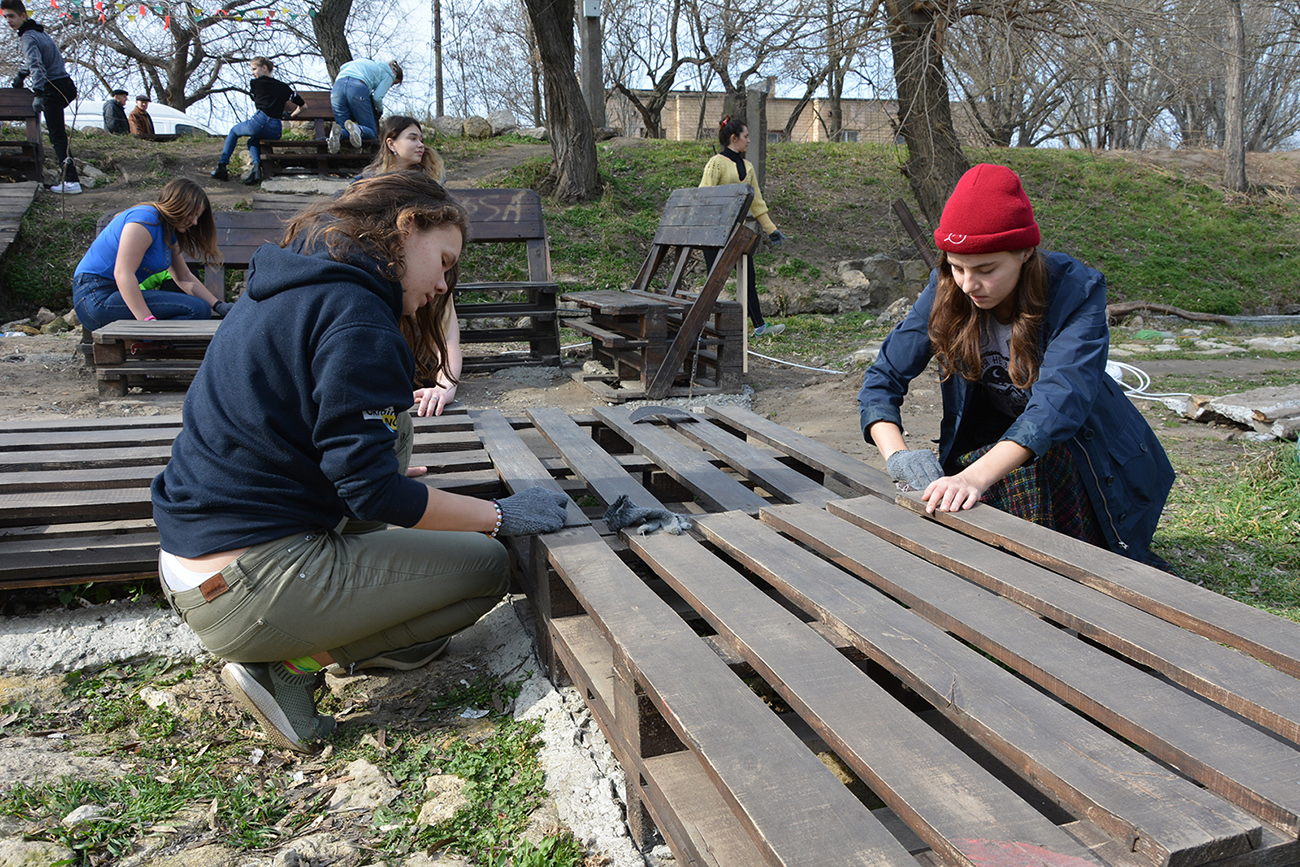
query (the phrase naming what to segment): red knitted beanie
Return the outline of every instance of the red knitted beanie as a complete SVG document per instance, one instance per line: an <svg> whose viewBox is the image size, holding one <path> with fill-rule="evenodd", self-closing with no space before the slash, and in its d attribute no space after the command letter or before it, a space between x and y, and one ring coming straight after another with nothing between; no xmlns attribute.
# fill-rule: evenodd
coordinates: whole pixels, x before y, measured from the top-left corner
<svg viewBox="0 0 1300 867"><path fill-rule="evenodd" d="M950 253L977 254L1020 250L1035 247L1041 242L1041 234L1030 203L1016 174L1004 166L980 164L967 171L959 181L943 210L938 228L933 235L939 249Z"/></svg>

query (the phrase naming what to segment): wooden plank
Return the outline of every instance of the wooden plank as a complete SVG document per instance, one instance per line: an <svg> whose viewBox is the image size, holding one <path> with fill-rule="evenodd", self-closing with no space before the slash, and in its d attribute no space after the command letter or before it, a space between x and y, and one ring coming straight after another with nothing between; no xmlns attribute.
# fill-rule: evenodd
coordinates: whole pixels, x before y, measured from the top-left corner
<svg viewBox="0 0 1300 867"><path fill-rule="evenodd" d="M745 433L748 437L778 450L842 483L858 493L872 494L893 500L898 490L888 475L861 461L765 418L743 407L722 405L705 406L705 414Z"/></svg>
<svg viewBox="0 0 1300 867"><path fill-rule="evenodd" d="M626 493L634 506L661 509L665 507L638 483L585 432L558 408L528 409L528 414L536 429L558 452L570 469L589 486L593 494L607 506L613 502Z"/></svg>
<svg viewBox="0 0 1300 867"><path fill-rule="evenodd" d="M941 630L810 551L777 535L773 529L734 513L701 517L696 523L707 539L751 570L796 606L824 623L895 676L1027 780L1064 805L1108 831L1129 848L1162 865L1191 867L1250 850L1260 840L1260 824L1243 812L1162 767ZM800 506L787 509L817 515L815 508Z"/></svg>
<svg viewBox="0 0 1300 867"><path fill-rule="evenodd" d="M526 488L537 486L563 492L563 488L555 480L545 465L536 457L519 436L504 415L498 410L472 410L469 415L474 419L475 427L501 478L511 492L516 493ZM569 502L566 526L585 526L590 523L575 503Z"/></svg>
<svg viewBox="0 0 1300 867"><path fill-rule="evenodd" d="M1041 567L957 533L939 530L935 524L876 497L828 504L828 510L925 559L951 571L1161 673L1180 684L1296 742L1300 742L1300 685L1293 676L1261 664L1247 655L1190 632Z"/></svg>
<svg viewBox="0 0 1300 867"><path fill-rule="evenodd" d="M1011 844L1025 853L1010 864L1098 864L1089 853L975 762L919 720L819 636L689 537L656 534L627 537L630 548L693 605L721 635L728 637L761 675L898 816L939 854L958 864L984 864L990 852Z"/></svg>
<svg viewBox="0 0 1300 867"><path fill-rule="evenodd" d="M706 453L650 423L632 424L629 419L630 411L625 408L595 408L595 415L631 444L637 453L647 455L666 473L693 492L710 511L740 510L755 515L767 502L735 479L714 466Z"/></svg>
<svg viewBox="0 0 1300 867"><path fill-rule="evenodd" d="M9 434L42 432L49 431L78 431L90 438L98 432L118 430L137 430L162 427L180 427L181 417L178 413L137 418L108 417L79 419L75 418L50 418L0 422L0 433Z"/></svg>
<svg viewBox="0 0 1300 867"><path fill-rule="evenodd" d="M910 856L869 812L664 603L614 554L591 528L573 528L540 537L550 559L614 648L615 657L628 660L658 711L697 758L769 862L775 865L893 865L911 867Z"/></svg>
<svg viewBox="0 0 1300 867"><path fill-rule="evenodd" d="M932 622L980 648L1098 722L1165 761L1214 792L1294 834L1300 829L1300 754L1292 747L1166 682L1161 681L1039 619L1035 615L840 519L821 513L776 507L763 510L761 517L784 532L797 533L800 540L908 606Z"/></svg>
<svg viewBox="0 0 1300 867"><path fill-rule="evenodd" d="M820 506L833 499L838 499L838 495L804 475L780 462L777 458L731 435L715 425L706 423L677 423L673 425L678 432L702 445L706 450L722 459L755 484L770 492L783 502L802 502Z"/></svg>
<svg viewBox="0 0 1300 867"><path fill-rule="evenodd" d="M983 505L958 513L936 513L932 519L992 545L1001 547L1040 565L1213 640L1238 648L1293 676L1300 677L1300 626L1162 571ZM917 496L899 496L900 505L924 515L924 505Z"/></svg>
<svg viewBox="0 0 1300 867"><path fill-rule="evenodd" d="M126 448L164 446L169 447L181 430L179 426L136 428L123 430L98 427L85 430L74 430L4 433L0 433L0 450L9 453L44 450L79 449L103 449L115 446Z"/></svg>

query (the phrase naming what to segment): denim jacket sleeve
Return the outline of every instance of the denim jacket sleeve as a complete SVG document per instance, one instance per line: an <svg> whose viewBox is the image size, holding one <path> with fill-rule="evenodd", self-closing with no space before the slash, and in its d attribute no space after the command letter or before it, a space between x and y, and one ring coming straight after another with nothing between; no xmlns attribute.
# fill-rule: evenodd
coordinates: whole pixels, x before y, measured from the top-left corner
<svg viewBox="0 0 1300 867"><path fill-rule="evenodd" d="M1055 444L1070 440L1088 418L1103 382L1109 343L1106 308L1106 282L1102 274L1063 254L1048 254L1049 305L1043 326L1042 355L1038 380L1033 384L1026 409L1007 430L1004 437L1028 448L1040 457Z"/></svg>
<svg viewBox="0 0 1300 867"><path fill-rule="evenodd" d="M911 381L925 369L933 354L928 335L928 325L937 282L937 273L932 273L929 283L905 318L884 341L877 359L866 371L862 388L859 393L860 423L864 438L869 440L867 430L875 421L887 421L902 426L900 408Z"/></svg>

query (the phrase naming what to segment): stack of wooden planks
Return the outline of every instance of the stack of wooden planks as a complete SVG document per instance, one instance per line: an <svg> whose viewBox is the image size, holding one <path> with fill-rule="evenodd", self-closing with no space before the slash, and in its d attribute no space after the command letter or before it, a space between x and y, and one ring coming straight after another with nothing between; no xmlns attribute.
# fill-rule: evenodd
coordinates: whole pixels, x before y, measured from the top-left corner
<svg viewBox="0 0 1300 867"><path fill-rule="evenodd" d="M934 521L873 468L744 410L716 406L686 422L609 406L584 417L545 407L514 418L486 409L418 421L417 462L431 465L436 486L491 497L541 484L570 495L570 521L559 533L511 541L521 585L534 602L542 665L579 689L625 768L629 826L641 844L661 834L682 863L721 865L935 865L1055 867L1280 867L1300 861L1300 626L982 506ZM55 576L150 574L157 542L149 535L147 483L164 459L175 418L9 427L0 436L5 463L0 498L0 579L52 582ZM696 527L687 535L610 533L600 517L624 493L636 504L691 514Z"/></svg>

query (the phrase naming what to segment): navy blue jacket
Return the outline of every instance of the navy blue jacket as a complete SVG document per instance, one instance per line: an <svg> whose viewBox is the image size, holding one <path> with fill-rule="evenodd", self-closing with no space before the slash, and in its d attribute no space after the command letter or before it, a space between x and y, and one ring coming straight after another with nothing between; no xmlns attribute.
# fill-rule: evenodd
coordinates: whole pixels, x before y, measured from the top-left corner
<svg viewBox="0 0 1300 867"><path fill-rule="evenodd" d="M401 473L395 453L395 414L411 407L414 358L397 325L403 308L401 284L384 279L376 262L359 256L347 262L332 261L322 250L309 254L268 244L252 256L247 289L223 322L185 399L182 431L173 444L171 461L152 484L154 515L164 549L181 557L196 557L278 539L301 531L334 529L345 516L412 527L421 517L427 504L427 487Z"/></svg>
<svg viewBox="0 0 1300 867"><path fill-rule="evenodd" d="M1103 274L1062 253L1044 253L1048 264L1049 305L1042 328L1040 378L1032 385L1027 407L1002 435L1041 456L1055 444L1064 443L1073 457L1110 548L1138 560L1144 560L1175 474L1155 434L1116 381L1105 372L1109 341L1106 312L1106 286ZM907 317L887 338L875 363L867 370L859 397L861 426L866 439L868 426L877 421L890 421L902 427L900 407L911 380L923 371L933 355L927 329L937 286L937 271ZM977 385L955 374L942 383L943 416L940 434L940 462L948 469L956 435Z"/></svg>

